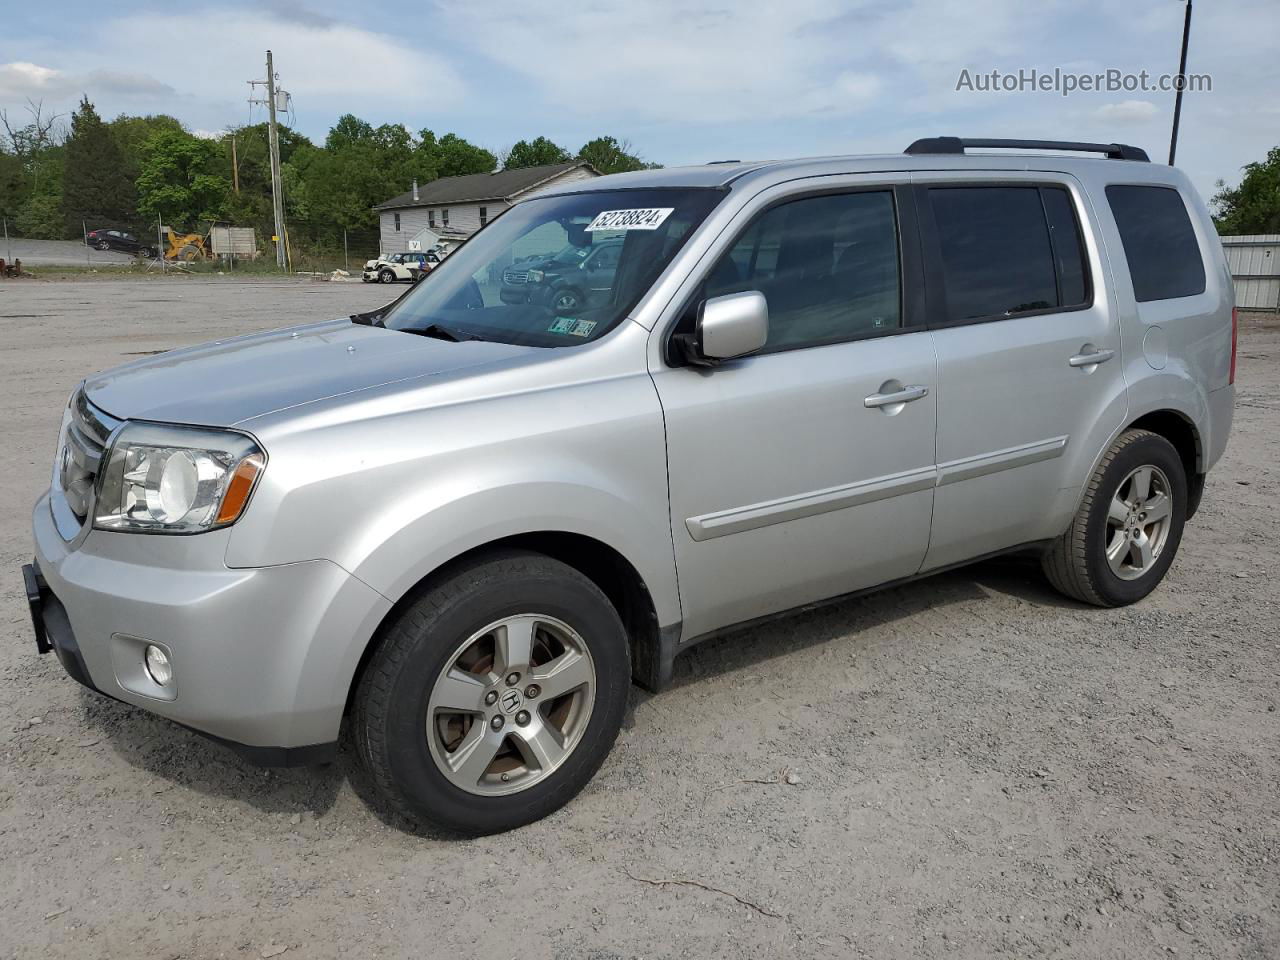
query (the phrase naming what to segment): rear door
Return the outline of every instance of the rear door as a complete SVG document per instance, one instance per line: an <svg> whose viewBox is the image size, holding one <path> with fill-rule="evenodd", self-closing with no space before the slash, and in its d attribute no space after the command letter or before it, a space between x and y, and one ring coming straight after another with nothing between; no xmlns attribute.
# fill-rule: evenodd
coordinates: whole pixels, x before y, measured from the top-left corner
<svg viewBox="0 0 1280 960"><path fill-rule="evenodd" d="M939 359L937 456L938 476L930 548L923 568L934 569L1020 544L1058 536L1066 526L1096 456L1124 419L1126 404L1117 310L1089 200L1074 179L1060 174L999 174L956 182L955 176L913 175L926 259L929 322Z"/></svg>
<svg viewBox="0 0 1280 960"><path fill-rule="evenodd" d="M933 492L936 364L930 334L923 326L915 216L905 178L900 185L849 177L844 184L791 184L766 191L745 208L678 299L678 324L654 334L665 339L691 325L698 305L707 298L752 289L765 294L770 313L768 346L757 354L708 368L684 367L667 358L651 367L666 418L671 517L686 637L915 573L926 554Z"/></svg>

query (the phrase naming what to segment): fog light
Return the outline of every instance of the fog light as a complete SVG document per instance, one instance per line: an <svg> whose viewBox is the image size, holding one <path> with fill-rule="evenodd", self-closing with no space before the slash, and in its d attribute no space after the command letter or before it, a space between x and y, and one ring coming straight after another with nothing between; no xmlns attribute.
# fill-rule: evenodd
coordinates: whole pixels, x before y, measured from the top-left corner
<svg viewBox="0 0 1280 960"><path fill-rule="evenodd" d="M166 686L171 682L173 674L171 665L168 657L162 649L154 645L148 645L145 651L145 665L148 673L153 681L160 686Z"/></svg>

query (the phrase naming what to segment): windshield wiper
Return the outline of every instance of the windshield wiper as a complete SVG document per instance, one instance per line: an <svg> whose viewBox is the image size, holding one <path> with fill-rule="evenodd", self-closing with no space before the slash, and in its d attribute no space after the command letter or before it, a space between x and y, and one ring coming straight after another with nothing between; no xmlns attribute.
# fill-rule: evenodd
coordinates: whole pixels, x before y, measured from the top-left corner
<svg viewBox="0 0 1280 960"><path fill-rule="evenodd" d="M477 336L433 322L424 327L414 328L403 328L403 332L454 342L459 342L483 339Z"/></svg>
<svg viewBox="0 0 1280 960"><path fill-rule="evenodd" d="M351 322L356 324L383 327L383 312L386 308L381 308L378 310L353 314L349 318Z"/></svg>

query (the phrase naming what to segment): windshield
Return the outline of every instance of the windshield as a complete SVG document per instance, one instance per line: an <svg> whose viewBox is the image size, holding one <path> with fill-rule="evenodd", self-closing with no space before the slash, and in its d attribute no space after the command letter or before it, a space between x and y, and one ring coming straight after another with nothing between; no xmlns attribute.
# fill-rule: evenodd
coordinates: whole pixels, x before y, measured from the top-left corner
<svg viewBox="0 0 1280 960"><path fill-rule="evenodd" d="M670 262L692 232L723 197L722 191L705 189L648 189L597 191L532 199L515 205L456 250L409 293L387 311L382 322L390 329L419 333L447 329L462 338L551 347L578 345L601 337L621 321Z"/></svg>

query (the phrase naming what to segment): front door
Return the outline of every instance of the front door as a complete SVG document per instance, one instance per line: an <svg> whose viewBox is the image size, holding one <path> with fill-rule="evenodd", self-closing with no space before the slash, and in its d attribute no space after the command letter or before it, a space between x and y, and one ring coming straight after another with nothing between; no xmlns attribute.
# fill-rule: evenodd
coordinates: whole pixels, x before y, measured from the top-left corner
<svg viewBox="0 0 1280 960"><path fill-rule="evenodd" d="M758 354L707 369L658 363L652 371L666 417L672 530L683 609L685 639L746 620L916 573L927 549L933 495L936 361L930 333L915 321L918 256L913 214L904 220L901 209L911 196L887 184L864 186L852 178L846 190L781 187L757 198L730 229L681 322L707 297L758 289L769 303L769 344Z"/></svg>
<svg viewBox="0 0 1280 960"><path fill-rule="evenodd" d="M1126 406L1116 305L1108 296L1095 230L1080 230L1093 216L1076 182L1062 175L992 175L992 180L958 183L920 174L914 176L929 282L929 321L938 355L938 477L931 542L924 569L934 569L1018 545L1056 537L1066 527L1097 454L1123 422Z"/></svg>

